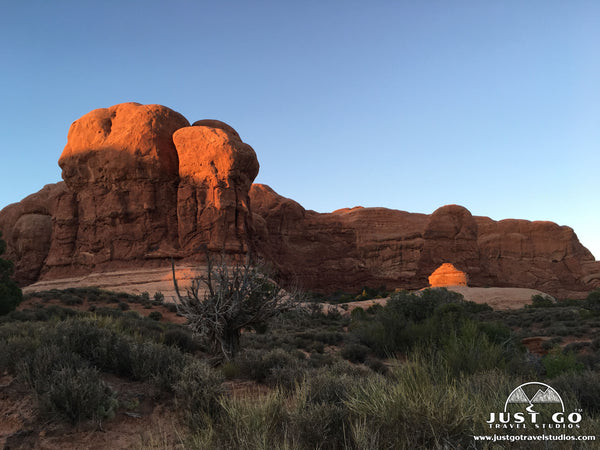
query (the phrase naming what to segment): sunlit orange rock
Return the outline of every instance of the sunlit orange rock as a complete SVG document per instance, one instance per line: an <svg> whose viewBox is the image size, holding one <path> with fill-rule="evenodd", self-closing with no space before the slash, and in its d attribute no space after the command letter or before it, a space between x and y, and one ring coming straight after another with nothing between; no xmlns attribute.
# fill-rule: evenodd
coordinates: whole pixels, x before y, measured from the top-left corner
<svg viewBox="0 0 600 450"><path fill-rule="evenodd" d="M467 286L468 277L465 273L457 269L450 263L444 263L428 277L430 287L462 286Z"/></svg>
<svg viewBox="0 0 600 450"><path fill-rule="evenodd" d="M255 152L251 147L243 142L235 130L222 122L210 120L196 122L193 126L179 129L172 135L179 157L179 184L177 198L177 209L179 244L184 252L206 249L210 251L231 251L245 253L248 249L250 223L251 219L248 194L253 180L258 175L259 165Z"/></svg>
<svg viewBox="0 0 600 450"><path fill-rule="evenodd" d="M172 254L178 239L176 210L178 173L178 156L172 140L173 132L190 124L181 114L161 105L143 105L135 103L125 103L106 108L96 109L76 120L70 128L66 145L59 160L63 178L69 190L59 198L54 218L53 235L46 266L59 274L90 270L99 265L113 266L118 261L148 261L155 255L164 256Z"/></svg>

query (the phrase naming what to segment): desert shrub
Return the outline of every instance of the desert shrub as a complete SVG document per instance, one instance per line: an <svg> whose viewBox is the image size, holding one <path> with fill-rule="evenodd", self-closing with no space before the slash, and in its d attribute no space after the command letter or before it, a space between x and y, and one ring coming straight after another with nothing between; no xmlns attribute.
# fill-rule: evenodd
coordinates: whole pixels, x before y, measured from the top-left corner
<svg viewBox="0 0 600 450"><path fill-rule="evenodd" d="M74 424L86 419L92 419L101 420L105 418L112 418L118 405L115 392L102 381L97 369L89 367L67 367L60 368L49 374L47 391L40 393L40 405L44 414L55 413Z"/></svg>
<svg viewBox="0 0 600 450"><path fill-rule="evenodd" d="M350 413L345 404L354 387L356 380L354 376L342 373L335 369L319 369L308 374L303 382L295 392L295 403L290 413L290 432L301 446L303 448L339 448L340 444L346 441L348 437L346 432L349 428Z"/></svg>
<svg viewBox="0 0 600 450"><path fill-rule="evenodd" d="M385 357L393 354L398 351L408 351L417 343L426 340L438 341L440 336L450 333L468 316L467 306L461 295L444 289L428 289L418 294L404 291L394 294L385 306L380 306L371 313L367 309L367 314L356 313L353 317L350 329L352 333L363 344L369 347L378 357Z"/></svg>
<svg viewBox="0 0 600 450"><path fill-rule="evenodd" d="M333 354L329 353L311 353L308 359L307 358L307 363L310 368L314 368L325 367L333 365L337 361Z"/></svg>
<svg viewBox="0 0 600 450"><path fill-rule="evenodd" d="M199 345L198 344L193 337L190 331L182 328L176 327L178 328L171 328L165 331L163 341L164 344L170 346L174 346L183 352L187 352L188 353L193 352L199 349Z"/></svg>
<svg viewBox="0 0 600 450"><path fill-rule="evenodd" d="M170 347L148 341L135 344L131 350L131 378L135 380L148 381L152 381L161 389L168 392L172 391L173 387L177 381L186 363L186 359L182 353L174 347Z"/></svg>
<svg viewBox="0 0 600 450"><path fill-rule="evenodd" d="M369 352L369 348L365 345L354 343L349 343L342 348L341 353L342 358L354 363L363 363L366 359Z"/></svg>
<svg viewBox="0 0 600 450"><path fill-rule="evenodd" d="M107 307L96 307L95 311L94 312L96 316L107 317L115 318L116 319L122 317L123 312L122 311Z"/></svg>
<svg viewBox="0 0 600 450"><path fill-rule="evenodd" d="M557 305L552 298L546 295L536 294L531 297L531 304L525 306L531 308L540 308L553 307Z"/></svg>
<svg viewBox="0 0 600 450"><path fill-rule="evenodd" d="M83 304L83 299L77 295L76 295L69 293L65 293L65 294L61 296L60 301L64 304L70 306Z"/></svg>
<svg viewBox="0 0 600 450"><path fill-rule="evenodd" d="M456 376L463 374L470 374L495 368L503 368L506 364L506 360L505 353L501 347L490 342L486 334L480 332L475 322L470 321L463 324L461 328L455 333L450 334L442 340L442 348L440 354L444 361L450 374Z"/></svg>
<svg viewBox="0 0 600 450"><path fill-rule="evenodd" d="M254 350L247 350L239 354L235 361L239 367L240 376L273 386L279 386L288 389L294 386L296 382L300 380L304 373L304 366L300 359L281 349L275 349L265 353Z"/></svg>
<svg viewBox="0 0 600 450"><path fill-rule="evenodd" d="M126 311L130 309L130 305L126 302L119 302L118 306L121 311Z"/></svg>
<svg viewBox="0 0 600 450"><path fill-rule="evenodd" d="M162 320L163 316L162 315L159 311L152 311L148 316L149 319L153 320L158 321Z"/></svg>
<svg viewBox="0 0 600 450"><path fill-rule="evenodd" d="M576 398L580 406L587 413L597 414L600 413L600 373L593 371L586 370L578 373L573 371L563 373L553 378L549 381L550 385L560 392L571 392Z"/></svg>
<svg viewBox="0 0 600 450"><path fill-rule="evenodd" d="M305 389L306 402L315 404L322 403L327 403L341 405L347 400L357 379L352 375L325 368L313 371L305 377L303 389Z"/></svg>
<svg viewBox="0 0 600 450"><path fill-rule="evenodd" d="M571 351L563 353L560 348L556 348L542 358L542 363L545 369L547 378L552 378L567 372L574 372L576 373L584 371L584 366L581 362L577 361L575 354Z"/></svg>
<svg viewBox="0 0 600 450"><path fill-rule="evenodd" d="M154 293L153 299L154 301L159 303L161 304L163 303L165 298L163 293L159 291L158 291Z"/></svg>
<svg viewBox="0 0 600 450"><path fill-rule="evenodd" d="M350 330L358 339L361 343L369 347L378 357L386 357L393 353L398 346L395 337L398 335L402 336L406 323L398 323L395 327L390 330L381 322L372 319L356 321L352 323Z"/></svg>
<svg viewBox="0 0 600 450"><path fill-rule="evenodd" d="M382 375L386 375L389 371L389 369L387 365L381 360L376 358L367 358L364 364L368 367L374 372Z"/></svg>
<svg viewBox="0 0 600 450"><path fill-rule="evenodd" d="M220 398L225 392L222 385L223 375L218 371L210 367L207 363L195 359L188 362L183 369L180 376L174 385L176 404L179 410L190 427L194 429L198 429L202 428L213 419L215 419L221 412Z"/></svg>
<svg viewBox="0 0 600 450"><path fill-rule="evenodd" d="M0 317L0 322L7 323L17 321L21 322L42 321L46 321L50 320L51 316L49 312L46 308L37 308L33 309L16 310L11 312L5 316Z"/></svg>
<svg viewBox="0 0 600 450"><path fill-rule="evenodd" d="M498 322L480 322L478 325L480 331L484 333L491 342L498 344L503 344L505 345L510 342L514 337L514 335L509 327L502 323Z"/></svg>
<svg viewBox="0 0 600 450"><path fill-rule="evenodd" d="M120 374L118 367L127 360L124 356L122 348L129 345L124 338L108 328L100 327L96 321L92 319L81 319L67 321L62 324L60 332L55 334L53 340L57 342L61 347L80 356L102 370ZM120 348L120 352L114 351Z"/></svg>
<svg viewBox="0 0 600 450"><path fill-rule="evenodd" d="M572 352L576 354L589 347L590 347L591 343L589 342L574 342L565 346L563 350L564 353Z"/></svg>
<svg viewBox="0 0 600 450"><path fill-rule="evenodd" d="M589 293L585 300L583 304L584 308L589 310L596 315L600 314L600 288Z"/></svg>
<svg viewBox="0 0 600 450"><path fill-rule="evenodd" d="M334 345L338 344L343 340L343 336L341 332L335 331L318 331L310 333L313 339L327 345Z"/></svg>
<svg viewBox="0 0 600 450"><path fill-rule="evenodd" d="M352 414L351 433L353 440L358 443L368 443L371 448L443 448L447 443L452 443L449 448L468 447L469 434L473 434L473 423L474 411L477 406L472 399L457 382L447 382L448 378L438 371L431 368L432 362L427 355L424 360L417 356L405 364L393 370L392 376L395 382L391 383L380 377L370 377L358 384L346 403Z"/></svg>
<svg viewBox="0 0 600 450"><path fill-rule="evenodd" d="M10 278L13 272L13 262L0 258L0 315L4 315L14 310L23 299L23 295L21 290L15 282ZM0 231L0 256L3 255L6 249L6 242L2 239L2 232Z"/></svg>
<svg viewBox="0 0 600 450"><path fill-rule="evenodd" d="M98 370L92 367L80 356L53 343L46 342L29 355L22 357L18 369L19 375L35 392L41 414L56 414L74 424L84 419L100 419L111 416L117 406L114 392L101 380Z"/></svg>
<svg viewBox="0 0 600 450"><path fill-rule="evenodd" d="M290 421L291 423L291 432L302 449L303 448L336 449L341 447L342 443L348 440L347 432L348 428L348 410L342 405L327 403L305 403L300 405L292 413Z"/></svg>
<svg viewBox="0 0 600 450"><path fill-rule="evenodd" d="M38 337L13 335L5 338L0 338L0 346L2 350L0 353L0 373L4 372L5 370L12 374L16 374L20 362L24 359L30 358L40 346L40 342Z"/></svg>
<svg viewBox="0 0 600 450"><path fill-rule="evenodd" d="M278 389L276 389L261 397L259 401L249 397L240 398L228 397L221 400L223 414L221 420L203 429L201 433L196 434L193 444L195 448L247 449L286 448L298 448L294 445L290 445L289 419L290 415L287 405L289 401L287 394Z"/></svg>
<svg viewBox="0 0 600 450"><path fill-rule="evenodd" d="M219 368L219 369L223 375L227 380L233 379L238 377L240 373L240 368L238 364L234 361L230 361L225 363Z"/></svg>
<svg viewBox="0 0 600 450"><path fill-rule="evenodd" d="M353 321L354 320L362 320L366 319L367 314L364 309L360 307L356 307L351 311L350 315Z"/></svg>
<svg viewBox="0 0 600 450"><path fill-rule="evenodd" d="M188 323L194 334L202 340L215 362L230 360L239 350L242 330L261 325L279 314L296 306L299 300L299 295L285 292L270 279L265 272L248 262L244 264L228 264L223 255L220 264L215 265L209 256L205 275L194 278L186 295L182 296L179 291L173 265L173 280L178 301L177 305L179 313L188 320Z"/></svg>

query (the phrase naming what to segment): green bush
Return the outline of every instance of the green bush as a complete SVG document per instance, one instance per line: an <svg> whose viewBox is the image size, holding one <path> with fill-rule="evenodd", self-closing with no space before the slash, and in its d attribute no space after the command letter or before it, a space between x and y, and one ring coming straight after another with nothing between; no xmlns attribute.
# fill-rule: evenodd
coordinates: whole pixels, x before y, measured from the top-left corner
<svg viewBox="0 0 600 450"><path fill-rule="evenodd" d="M450 374L457 377L461 374L471 374L496 368L503 368L506 364L505 353L501 347L490 342L485 334L480 332L476 323L472 321L468 321L455 333L450 334L442 340L442 349L440 354L446 365Z"/></svg>
<svg viewBox="0 0 600 450"><path fill-rule="evenodd" d="M571 351L566 353L562 352L560 348L556 348L542 358L542 363L545 369L547 378L552 378L564 373L573 372L577 373L584 371L584 366L581 362L577 361L575 354Z"/></svg>
<svg viewBox="0 0 600 450"><path fill-rule="evenodd" d="M349 343L344 346L341 350L341 354L342 358L354 363L364 363L366 359L369 352L369 348L365 345L353 343Z"/></svg>
<svg viewBox="0 0 600 450"><path fill-rule="evenodd" d="M525 306L531 308L538 308L553 307L557 305L552 298L546 295L536 294L531 297L531 304Z"/></svg>
<svg viewBox="0 0 600 450"><path fill-rule="evenodd" d="M600 373L588 370L582 372L570 371L557 376L549 381L550 385L560 392L569 392L573 393L579 403L579 405L586 413L595 414L600 413Z"/></svg>
<svg viewBox="0 0 600 450"><path fill-rule="evenodd" d="M13 262L0 258L0 316L7 314L15 309L23 299L23 295L21 290L14 281L9 278L13 272ZM2 233L0 230L0 256L3 255L6 249L6 242L1 239Z"/></svg>
<svg viewBox="0 0 600 450"><path fill-rule="evenodd" d="M48 415L56 414L74 424L85 419L95 419L100 420L106 417L111 417L118 405L115 394L100 378L99 371L78 355L52 343L45 342L29 355L23 355L19 367L19 375L35 392L41 414Z"/></svg>
<svg viewBox="0 0 600 450"><path fill-rule="evenodd" d="M40 393L42 412L46 414L55 413L75 424L85 419L92 419L101 420L105 418L113 418L118 404L115 393L101 380L97 368L83 367L76 368L67 366L57 369L49 374L47 391Z"/></svg>
<svg viewBox="0 0 600 450"><path fill-rule="evenodd" d="M279 386L285 389L290 389L294 387L297 382L301 380L304 374L305 365L297 358L282 349L275 349L265 353L258 351L249 349L239 354L235 361L239 367L239 372L240 376L246 378L273 386Z"/></svg>
<svg viewBox="0 0 600 450"><path fill-rule="evenodd" d="M600 314L600 288L589 293L584 302L584 308L588 309L594 314Z"/></svg>
<svg viewBox="0 0 600 450"><path fill-rule="evenodd" d="M221 411L221 405L220 400L225 391L222 385L223 380L223 376L220 372L213 369L205 362L197 360L191 360L183 369L179 378L174 385L176 404L183 415L185 420L192 429L201 429L208 423L217 418Z"/></svg>
<svg viewBox="0 0 600 450"><path fill-rule="evenodd" d="M348 432L348 411L344 406L335 404L325 403L306 403L296 408L291 417L291 431L299 443L301 448L312 449L333 449L342 448L341 444L349 439Z"/></svg>
<svg viewBox="0 0 600 450"><path fill-rule="evenodd" d="M151 342L145 341L132 346L131 351L131 377L133 380L152 381L161 389L168 392L172 391L175 384L179 378L186 363L185 357L178 349Z"/></svg>
<svg viewBox="0 0 600 450"><path fill-rule="evenodd" d="M147 317L153 320L158 321L162 320L163 316L162 315L159 311L152 311Z"/></svg>
<svg viewBox="0 0 600 450"><path fill-rule="evenodd" d="M164 332L164 336L163 343L169 346L174 346L183 352L191 353L199 349L199 345L193 337L190 331L183 328L178 327L174 328L170 328Z"/></svg>

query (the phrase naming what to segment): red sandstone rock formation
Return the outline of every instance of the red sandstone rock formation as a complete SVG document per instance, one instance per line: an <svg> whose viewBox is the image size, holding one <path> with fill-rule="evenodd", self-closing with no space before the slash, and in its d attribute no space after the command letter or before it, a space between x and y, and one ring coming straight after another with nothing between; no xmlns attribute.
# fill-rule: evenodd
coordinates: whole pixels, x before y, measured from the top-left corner
<svg viewBox="0 0 600 450"><path fill-rule="evenodd" d="M428 277L430 287L464 286L467 286L468 277L465 273L457 269L451 263L444 263Z"/></svg>
<svg viewBox="0 0 600 450"><path fill-rule="evenodd" d="M249 228L250 212L248 194L252 182L258 173L259 167L255 152L250 146L242 142L238 134L229 126L219 121L198 121L193 126L180 129L172 135L179 157L179 173L180 179L177 197L177 212L179 243L184 253L189 254L205 248L210 251L224 251L243 253L247 252L249 239L246 232Z"/></svg>
<svg viewBox="0 0 600 450"><path fill-rule="evenodd" d="M496 222L484 217L475 217L465 208L455 205L444 206L429 215L378 208L351 208L323 214L305 210L300 204L279 195L266 185L251 185L260 168L255 153L228 124L213 120L197 121L192 127L183 116L163 106L128 103L90 112L72 124L60 162L65 182L53 185L0 212L0 227L8 244L8 256L16 262L16 278L25 285L41 277L46 280L108 270L168 265L171 256L195 262L205 250L243 254L251 249L276 267L282 280L298 282L303 288L324 291L355 290L365 286L412 289L426 287L429 274L446 261L468 275L471 286L512 286L534 288L559 296L600 287L600 263L581 245L572 229L551 223L514 220Z"/></svg>
<svg viewBox="0 0 600 450"><path fill-rule="evenodd" d="M53 238L46 263L47 269L58 276L80 271L88 272L95 267L112 265L116 262L143 260L157 256L165 257L172 254L178 239L176 214L178 171L178 156L172 138L173 132L190 124L182 115L163 106L126 103L92 111L74 122L70 127L67 143L59 160L63 178L69 189L59 198L54 223Z"/></svg>
<svg viewBox="0 0 600 450"><path fill-rule="evenodd" d="M3 239L8 243L6 257L15 263L14 278L24 285L35 282L39 277L48 254L52 238L52 223L58 200L67 189L64 183L48 184L38 192L27 197L18 203L12 204L0 211L0 229L3 233Z"/></svg>
<svg viewBox="0 0 600 450"><path fill-rule="evenodd" d="M258 172L258 161L252 148L243 142L233 128L219 121L199 121L192 127L182 115L163 106L126 103L92 111L74 122L69 131L67 143L59 160L65 182L48 203L44 198L44 190L36 195L41 198L33 209L31 198L22 206L12 205L0 214L0 224L9 231L10 253L18 262L16 278L23 283L31 283L41 275L46 279L84 274L97 271L160 265L173 256L193 259L207 250L245 253L247 249L250 211L247 193ZM36 230L36 251L24 251L32 247L32 230ZM41 204L44 208L41 215L37 212Z"/></svg>
<svg viewBox="0 0 600 450"><path fill-rule="evenodd" d="M337 289L356 290L366 285L393 288L416 289L426 287L428 276L442 263L449 262L468 275L471 286L509 286L539 289L556 296L580 295L600 285L600 265L586 248L581 245L572 229L547 222L531 222L523 220L494 221L485 217L474 217L465 208L455 205L441 207L430 216L380 208L353 208L322 214L306 210L293 201L282 197L266 186L253 185L250 194L259 249L278 266L283 277L297 280L306 288L328 291Z"/></svg>

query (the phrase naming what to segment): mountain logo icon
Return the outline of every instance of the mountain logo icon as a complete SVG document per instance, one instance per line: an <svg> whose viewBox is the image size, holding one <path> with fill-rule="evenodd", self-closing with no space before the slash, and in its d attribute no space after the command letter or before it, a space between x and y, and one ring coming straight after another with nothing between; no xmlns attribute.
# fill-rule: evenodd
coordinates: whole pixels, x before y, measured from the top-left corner
<svg viewBox="0 0 600 450"><path fill-rule="evenodd" d="M531 412L534 404L546 404L553 403L560 404L563 413L564 411L564 404L562 399L556 390L547 384L539 382L528 382L521 385L514 389L508 397L505 404L504 411L506 412L509 404L516 404L525 403L530 405L526 409ZM526 391L534 394L529 397L526 392Z"/></svg>

